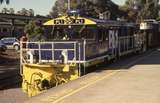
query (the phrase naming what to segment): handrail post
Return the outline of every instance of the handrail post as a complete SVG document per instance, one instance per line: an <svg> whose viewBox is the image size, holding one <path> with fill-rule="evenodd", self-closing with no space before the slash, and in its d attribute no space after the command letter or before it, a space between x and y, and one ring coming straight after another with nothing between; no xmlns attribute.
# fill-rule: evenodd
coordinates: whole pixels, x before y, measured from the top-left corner
<svg viewBox="0 0 160 103"><path fill-rule="evenodd" d="M22 64L23 66L23 59L22 61L23 56L22 58L23 54L21 53L23 53L22 42L21 40L20 43L20 72L21 76L23 73L22 68L23 70Z"/></svg>
<svg viewBox="0 0 160 103"><path fill-rule="evenodd" d="M54 42L52 42L52 60L54 63Z"/></svg>
<svg viewBox="0 0 160 103"><path fill-rule="evenodd" d="M125 36L124 38L124 51L122 52L125 52L126 48L125 44L126 46Z"/></svg>
<svg viewBox="0 0 160 103"><path fill-rule="evenodd" d="M39 63L41 63L41 43L39 41L38 45L39 57Z"/></svg>
<svg viewBox="0 0 160 103"><path fill-rule="evenodd" d="M130 37L128 35L126 40L127 44L126 42L127 46L127 50L126 50L128 53L129 45L128 41Z"/></svg>
<svg viewBox="0 0 160 103"><path fill-rule="evenodd" d="M76 54L77 56L76 51L76 42L74 42L74 56L75 62L77 59L77 57Z"/></svg>
<svg viewBox="0 0 160 103"><path fill-rule="evenodd" d="M83 50L84 50L83 57L84 61L83 59L84 63L84 74L86 74L86 40L84 40L84 41L83 45L84 43Z"/></svg>
<svg viewBox="0 0 160 103"><path fill-rule="evenodd" d="M118 38L118 55L120 56L121 55L120 52L121 48L119 47L121 47L120 42L120 38Z"/></svg>
<svg viewBox="0 0 160 103"><path fill-rule="evenodd" d="M80 43L78 43L79 53L79 76L81 76L81 68L80 59L81 59L80 56L81 58L80 51Z"/></svg>

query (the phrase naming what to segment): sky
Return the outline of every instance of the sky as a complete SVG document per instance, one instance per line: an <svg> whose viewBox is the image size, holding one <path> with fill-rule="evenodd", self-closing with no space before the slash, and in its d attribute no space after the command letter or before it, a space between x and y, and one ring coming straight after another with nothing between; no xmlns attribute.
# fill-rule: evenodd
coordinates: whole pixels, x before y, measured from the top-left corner
<svg viewBox="0 0 160 103"><path fill-rule="evenodd" d="M0 10L1 12L2 8L6 7L7 8L14 8L15 11L21 10L23 8L29 9L33 9L35 12L35 14L46 15L50 13L48 12L52 10L51 9L54 4L55 0L10 0L10 4L9 5L3 4L0 5ZM111 0L117 4L122 5L124 4L125 0Z"/></svg>

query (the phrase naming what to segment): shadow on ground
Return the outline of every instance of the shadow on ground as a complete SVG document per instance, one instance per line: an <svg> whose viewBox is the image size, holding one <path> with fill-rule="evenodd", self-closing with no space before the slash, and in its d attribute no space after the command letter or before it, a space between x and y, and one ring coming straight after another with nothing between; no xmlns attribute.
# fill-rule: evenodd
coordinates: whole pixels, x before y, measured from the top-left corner
<svg viewBox="0 0 160 103"><path fill-rule="evenodd" d="M121 57L119 60L112 62L105 63L101 64L100 65L96 67L96 66L88 68L87 73L94 72L102 72L104 70L114 70L129 69L134 66L137 65L160 65L160 59L159 61L160 55L160 51L156 50L151 50L147 52L142 54L131 54L127 56Z"/></svg>

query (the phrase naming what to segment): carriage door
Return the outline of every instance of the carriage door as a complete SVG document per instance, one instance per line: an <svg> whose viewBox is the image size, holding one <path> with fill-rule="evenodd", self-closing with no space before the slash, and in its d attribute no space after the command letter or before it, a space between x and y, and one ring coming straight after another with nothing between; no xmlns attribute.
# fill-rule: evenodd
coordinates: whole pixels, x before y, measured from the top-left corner
<svg viewBox="0 0 160 103"><path fill-rule="evenodd" d="M109 49L110 53L112 56L113 57L117 56L118 51L117 53L118 47L118 30L109 30Z"/></svg>

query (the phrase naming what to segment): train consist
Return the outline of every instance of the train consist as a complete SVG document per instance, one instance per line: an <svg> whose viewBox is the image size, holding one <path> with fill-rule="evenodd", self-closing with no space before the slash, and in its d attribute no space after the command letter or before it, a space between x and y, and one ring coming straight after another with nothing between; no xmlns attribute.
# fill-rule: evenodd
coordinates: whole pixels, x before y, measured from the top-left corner
<svg viewBox="0 0 160 103"><path fill-rule="evenodd" d="M158 40L157 35L158 37L159 28L157 27L158 23L152 22L144 21L140 26L136 24L123 21L117 21L105 20L89 18L84 18L77 15L63 16L49 21L43 24L47 27L53 27L52 34L54 40L46 42L21 42L20 56L21 58L21 73L23 80L22 84L22 88L29 96L33 96L38 94L45 90L63 83L66 83L72 80L74 80L85 74L88 67L96 65L103 62L107 62L111 60L116 59L127 54L146 51L150 47L157 46ZM156 30L152 30L156 27L152 26L157 26Z"/></svg>

